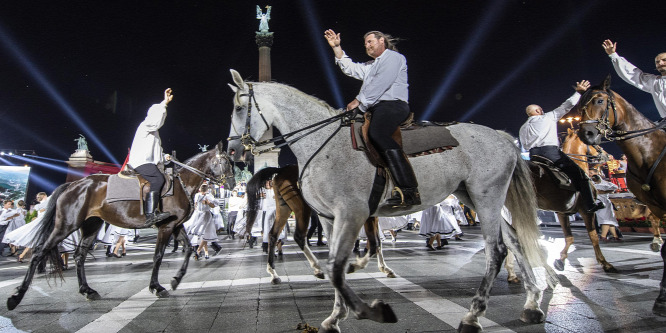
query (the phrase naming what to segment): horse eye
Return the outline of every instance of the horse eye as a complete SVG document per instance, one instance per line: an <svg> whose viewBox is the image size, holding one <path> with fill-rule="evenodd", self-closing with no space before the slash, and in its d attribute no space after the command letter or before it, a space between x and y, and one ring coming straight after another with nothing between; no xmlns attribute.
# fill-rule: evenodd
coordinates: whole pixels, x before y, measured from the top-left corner
<svg viewBox="0 0 666 333"><path fill-rule="evenodd" d="M598 102L596 103L600 105L603 104L603 100L601 99L597 101Z"/></svg>
<svg viewBox="0 0 666 333"><path fill-rule="evenodd" d="M243 106L239 106L241 105L237 106L236 107L236 111L241 111L243 108Z"/></svg>

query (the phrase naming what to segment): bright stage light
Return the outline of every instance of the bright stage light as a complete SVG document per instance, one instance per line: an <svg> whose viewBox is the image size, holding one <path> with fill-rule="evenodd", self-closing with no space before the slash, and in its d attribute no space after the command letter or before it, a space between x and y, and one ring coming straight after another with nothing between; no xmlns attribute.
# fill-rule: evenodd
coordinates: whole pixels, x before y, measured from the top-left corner
<svg viewBox="0 0 666 333"><path fill-rule="evenodd" d="M469 63L469 60L472 59L473 52L477 50L477 46L483 42L483 38L489 35L488 32L500 16L506 2L502 0L496 0L490 4L489 8L484 11L485 13L477 24L473 34L468 38L466 43L454 62L448 70L439 87L422 116L422 120L429 120L430 118L440 106L442 99L448 95L452 85L457 80Z"/></svg>
<svg viewBox="0 0 666 333"><path fill-rule="evenodd" d="M64 98L20 48L18 44L7 34L4 28L0 27L0 44L12 54L15 60L21 64L23 68L27 71L38 84L56 103L65 113L69 118L75 122L78 126L99 148L111 162L118 164L118 162L111 153L77 113L74 109Z"/></svg>
<svg viewBox="0 0 666 333"><path fill-rule="evenodd" d="M543 43L532 49L527 58L519 62L520 65L506 76L499 84L494 85L494 88L489 92L478 102L461 117L460 121L467 121L478 112L491 100L496 96L515 79L523 72L529 68L537 59L547 51L568 32L571 28L576 27L581 20L597 2L588 2L584 7L582 4L578 10L552 34L543 39Z"/></svg>
<svg viewBox="0 0 666 333"><path fill-rule="evenodd" d="M52 163L48 163L37 160L15 155L13 157L20 160L24 162L28 162L32 164L42 166L49 169L61 172L67 174L73 174L77 176L84 177L88 175L80 171L66 167L67 166L57 165Z"/></svg>
<svg viewBox="0 0 666 333"><path fill-rule="evenodd" d="M335 107L340 108L344 107L346 104L343 97L338 83L335 77L333 61L331 59L331 51L329 45L325 44L323 34L324 30L319 21L318 16L310 1L308 0L301 0L303 14L310 28L309 30L310 36L316 46L318 57L323 68L328 82L334 97L336 105Z"/></svg>

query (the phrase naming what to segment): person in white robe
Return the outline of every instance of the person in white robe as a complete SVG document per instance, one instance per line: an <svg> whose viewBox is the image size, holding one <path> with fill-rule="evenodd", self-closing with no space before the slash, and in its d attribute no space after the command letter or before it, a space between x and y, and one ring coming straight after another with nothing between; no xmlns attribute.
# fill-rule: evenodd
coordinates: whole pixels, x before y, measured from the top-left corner
<svg viewBox="0 0 666 333"><path fill-rule="evenodd" d="M618 189L618 185L603 179L598 175L593 175L592 178L594 185L598 192L597 198L605 204L605 208L597 211L596 214L597 221L601 228L601 234L600 236L602 241L608 241L608 233L610 232L614 240L619 241L618 235L615 228L619 226L613 208L613 206L608 195Z"/></svg>
<svg viewBox="0 0 666 333"><path fill-rule="evenodd" d="M11 244L17 247L24 247L23 251L18 258L18 262L23 262L23 260L31 251L35 244L34 243L35 237L40 226L49 201L49 198L45 192L41 192L37 194L36 198L39 203L33 207L36 212L37 210L37 217L32 221L8 233L3 237L2 242Z"/></svg>
<svg viewBox="0 0 666 333"><path fill-rule="evenodd" d="M196 236L199 242L197 250L195 252L195 260L199 260L202 249L205 255L205 259L209 259L208 242L213 242L218 240L217 234L217 230L211 209L215 207L215 199L208 191L208 184L203 184L195 196L194 201L195 209L189 229L188 234Z"/></svg>

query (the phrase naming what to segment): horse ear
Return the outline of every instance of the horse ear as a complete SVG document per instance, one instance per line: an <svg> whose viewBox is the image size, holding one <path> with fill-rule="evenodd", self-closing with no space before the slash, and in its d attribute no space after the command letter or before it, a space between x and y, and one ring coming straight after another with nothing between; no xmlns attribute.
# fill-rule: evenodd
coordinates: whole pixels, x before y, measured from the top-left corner
<svg viewBox="0 0 666 333"><path fill-rule="evenodd" d="M224 143L225 142L221 141L217 143L216 148L218 153L221 154L226 153L226 151L224 149Z"/></svg>
<svg viewBox="0 0 666 333"><path fill-rule="evenodd" d="M230 69L230 71L232 75L233 80L237 87L242 89L243 88L245 84L241 76L236 70L232 69Z"/></svg>
<svg viewBox="0 0 666 333"><path fill-rule="evenodd" d="M237 87L231 84L228 84L228 85L232 90L234 93L237 93L238 89Z"/></svg>
<svg viewBox="0 0 666 333"><path fill-rule="evenodd" d="M610 88L611 80L611 76L612 75L608 74L604 81L602 85L604 90L606 90Z"/></svg>

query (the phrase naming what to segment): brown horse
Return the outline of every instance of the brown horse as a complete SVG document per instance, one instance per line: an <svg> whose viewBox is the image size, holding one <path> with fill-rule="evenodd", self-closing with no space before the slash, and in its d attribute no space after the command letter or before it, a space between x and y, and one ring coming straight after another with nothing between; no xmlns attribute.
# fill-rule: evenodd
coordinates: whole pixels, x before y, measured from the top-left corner
<svg viewBox="0 0 666 333"><path fill-rule="evenodd" d="M251 230L257 210L257 194L261 186L268 180L272 178L276 204L276 213L275 222L270 232L268 254L274 253L278 237L287 223L290 213L294 211L296 222L296 229L294 233L294 239L314 270L314 276L323 280L324 274L317 259L310 249L306 241L306 235L311 214L311 209L305 201L297 185L298 179L298 166L290 165L282 168L274 168L270 167L262 169L254 175L247 185L248 211L246 230ZM364 225L370 249L363 258L357 258L356 262L349 265L348 274L366 267L370 257L377 254L379 271L387 273L387 277L395 277L394 272L384 263L381 247L381 240L379 236L378 219L370 216ZM282 281L275 270L274 255L268 255L267 271L272 277L271 284L278 284Z"/></svg>
<svg viewBox="0 0 666 333"><path fill-rule="evenodd" d="M666 162L660 160L662 152L666 150L666 132L662 131L663 126L658 127L618 94L610 89L610 76L608 76L601 85L589 88L574 109L581 112L582 116L579 135L584 143L591 144L599 144L603 138L610 141L615 141L627 157L627 186L637 199L646 204L652 213L660 219L666 218ZM660 285L660 293L654 304L653 313L662 316L666 316L666 269ZM661 246L661 255L666 268L666 247Z"/></svg>
<svg viewBox="0 0 666 333"><path fill-rule="evenodd" d="M618 272L611 264L607 262L601 251L599 244L599 239L594 222L596 217L594 213L587 213L577 191L560 188L557 180L541 166L532 162L528 162L531 171L536 191L538 208L543 210L556 212L565 237L565 247L560 253L560 258L555 260L553 264L556 269L563 271L570 247L573 243L574 239L569 220L569 216L576 213L580 214L583 220L594 250L596 259L602 266L605 272ZM588 170L587 159L587 149L583 143L574 135L568 135L562 146L563 152L567 154L579 154L578 162L583 170Z"/></svg>
<svg viewBox="0 0 666 333"><path fill-rule="evenodd" d="M15 294L8 298L7 306L11 311L19 304L27 291L37 267L43 259L49 258L59 274L60 265L56 264L58 259L57 244L77 229L81 229L81 241L76 250L75 256L80 293L90 300L100 299L100 295L88 286L85 275L84 265L87 253L99 230L105 221L120 227L132 229L142 228L146 220L141 211L141 201L119 201L111 203L106 202L107 183L109 175L95 174L73 182L60 185L52 194L36 239L37 244L27 272L22 284L18 287ZM173 215L159 225L154 257L154 264L149 289L160 297L168 296L167 290L159 284L158 274L163 255L170 236L174 233L183 240L188 240L182 224L191 215L193 196L206 177L216 182L223 177L229 185L233 186L233 173L229 159L220 142L215 149L196 155L174 170L173 196L163 197L163 207ZM171 284L174 291L185 274L191 250L188 246L184 262L178 273L173 279Z"/></svg>

